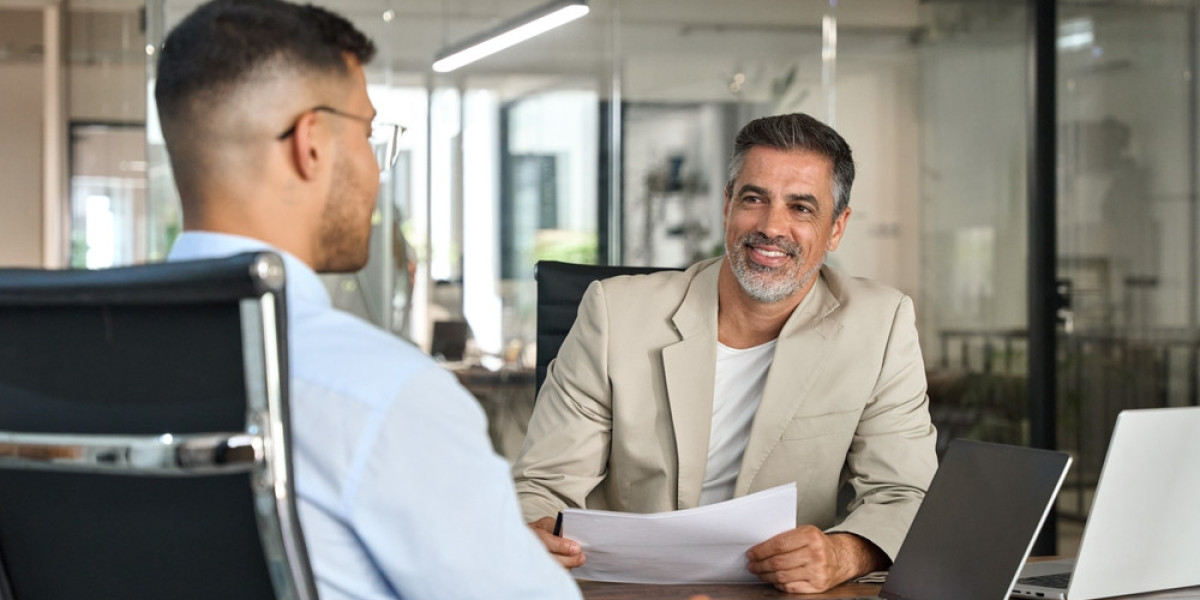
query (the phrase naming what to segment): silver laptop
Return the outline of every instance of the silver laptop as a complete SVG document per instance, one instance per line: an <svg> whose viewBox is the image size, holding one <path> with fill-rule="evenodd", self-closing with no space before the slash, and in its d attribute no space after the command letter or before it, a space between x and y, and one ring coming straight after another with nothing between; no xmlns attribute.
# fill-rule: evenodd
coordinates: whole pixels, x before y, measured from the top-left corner
<svg viewBox="0 0 1200 600"><path fill-rule="evenodd" d="M1063 481L1071 460L1068 454L1015 446L958 440L950 444L882 588L879 597L890 600L1003 600L1007 597Z"/></svg>
<svg viewBox="0 0 1200 600"><path fill-rule="evenodd" d="M1023 598L1084 600L1200 585L1200 562L1197 558L1196 542L1200 539L1200 407L1126 410L1119 414L1075 559L1030 564L1024 569L1012 595Z"/></svg>

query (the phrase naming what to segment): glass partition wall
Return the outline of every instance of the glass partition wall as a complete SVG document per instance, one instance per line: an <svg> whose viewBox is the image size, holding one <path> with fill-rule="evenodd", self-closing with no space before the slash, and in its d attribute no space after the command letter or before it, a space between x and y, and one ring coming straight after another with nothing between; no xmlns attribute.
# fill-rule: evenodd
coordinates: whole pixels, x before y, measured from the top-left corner
<svg viewBox="0 0 1200 600"><path fill-rule="evenodd" d="M1059 445L1077 454L1067 493L1059 497L1062 515L1077 522L1085 518L1117 414L1124 409L1197 404L1198 375L1197 296L1197 106L1195 71L1197 52L1197 2L1091 2L1059 2L1058 75L1059 122L1058 277L1068 303L1070 322L1060 333L1058 399Z"/></svg>
<svg viewBox="0 0 1200 600"><path fill-rule="evenodd" d="M1071 452L1076 460L1059 497L1059 554L1074 553L1117 414L1124 409L1196 404L1198 391L1197 312L1197 97L1195 83L1197 3L1124 0L1089 2L1064 0L1056 3L1055 44L1056 180L1056 289L1060 305L1055 348L1049 348L1054 378L1055 447ZM1032 145L1028 131L1032 37L1028 2L929 2L923 9L920 51L922 282L918 305L930 382L931 406L943 429L938 438L958 435L1016 443L1030 443L1029 294L1028 168Z"/></svg>
<svg viewBox="0 0 1200 600"><path fill-rule="evenodd" d="M920 291L917 301L921 337L928 370L931 409L939 425L939 448L955 437L1019 444L1028 443L1027 422L1026 265L1027 229L1026 156L1027 18L1023 2L935 2L925 5L916 47L919 76L919 159L915 169L920 191Z"/></svg>
<svg viewBox="0 0 1200 600"><path fill-rule="evenodd" d="M941 450L952 437L1029 444L1029 242L1030 0L799 0L795 1L593 0L589 16L450 74L434 74L429 67L437 50L538 5L537 0L452 0L401 6L386 0L330 0L377 41L381 54L368 71L370 93L382 116L406 126L400 161L381 186L370 264L360 273L327 278L335 302L445 358L484 366L516 382L532 360L535 320L534 263L542 259L680 267L723 251L722 201L728 156L737 128L754 117L788 111L806 111L834 125L853 146L859 169L847 235L829 263L851 274L881 280L914 297ZM1197 401L1197 260L1196 1L1058 1L1058 272L1068 304L1056 349L1058 444L1079 459L1061 499L1063 552L1071 551L1118 409L1193 403ZM150 105L147 153L148 204L171 206L174 192ZM195 2L151 0L146 9L151 47ZM514 392L528 409L532 387Z"/></svg>

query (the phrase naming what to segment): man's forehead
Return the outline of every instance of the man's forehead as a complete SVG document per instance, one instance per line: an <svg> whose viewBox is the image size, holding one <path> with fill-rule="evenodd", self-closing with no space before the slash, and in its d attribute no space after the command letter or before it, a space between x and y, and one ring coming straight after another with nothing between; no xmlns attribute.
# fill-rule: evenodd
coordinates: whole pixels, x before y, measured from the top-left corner
<svg viewBox="0 0 1200 600"><path fill-rule="evenodd" d="M827 191L832 195L833 179L833 163L828 157L809 150L780 150L768 147L758 146L748 151L735 180L734 191L739 192L747 187L756 188L765 185L766 181L755 181L766 174L782 173L786 175L793 176L802 181L823 180L827 185Z"/></svg>
<svg viewBox="0 0 1200 600"><path fill-rule="evenodd" d="M832 174L832 162L827 156L812 150L802 148L788 149L781 149L768 146L754 146L747 153L745 163L756 161L774 163L781 163L798 166L807 165L822 166Z"/></svg>

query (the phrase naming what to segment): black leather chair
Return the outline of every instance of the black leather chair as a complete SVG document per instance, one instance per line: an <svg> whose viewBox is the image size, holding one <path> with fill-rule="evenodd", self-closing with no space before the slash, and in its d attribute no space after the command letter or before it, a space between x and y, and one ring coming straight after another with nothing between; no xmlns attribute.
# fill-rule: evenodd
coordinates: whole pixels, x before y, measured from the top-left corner
<svg viewBox="0 0 1200 600"><path fill-rule="evenodd" d="M557 355L577 316L579 303L592 281L620 275L645 274L665 270L680 270L661 267L648 267L575 264L555 261L538 261L535 266L535 276L537 292L537 312L536 381L535 394L539 391L545 379L548 365Z"/></svg>
<svg viewBox="0 0 1200 600"><path fill-rule="evenodd" d="M264 251L223 259L136 266L97 271L2 269L0 277L0 596L16 600L189 598L206 599L317 598L295 506L289 440L286 320L283 263L278 255Z"/></svg>

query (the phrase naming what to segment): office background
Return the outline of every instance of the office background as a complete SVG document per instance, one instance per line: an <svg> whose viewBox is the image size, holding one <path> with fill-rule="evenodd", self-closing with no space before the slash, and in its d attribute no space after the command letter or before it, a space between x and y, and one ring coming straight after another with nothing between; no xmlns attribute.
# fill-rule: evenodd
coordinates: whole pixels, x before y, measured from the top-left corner
<svg viewBox="0 0 1200 600"><path fill-rule="evenodd" d="M374 37L381 53L368 70L371 94L382 118L405 125L400 161L381 187L371 263L359 274L326 278L337 303L431 350L436 322L468 322L471 336L466 358L503 371L519 371L533 356L536 259L678 267L721 250L721 189L732 136L750 118L779 112L806 111L834 125L853 146L859 167L847 237L829 262L852 274L882 280L914 296L930 382L931 407L943 435L1016 443L1038 442L1029 407L1049 403L1051 445L1073 452L1078 459L1059 501L1064 553L1086 510L1116 413L1123 408L1196 404L1200 378L1200 224L1196 71L1200 0L592 0L590 15L453 73L437 74L429 68L436 52L542 3L538 0L324 0ZM150 98L156 50L165 32L197 3L191 0L0 0L0 265L99 267L161 259L179 230L179 210ZM1044 297L1047 284L1064 298L1060 326L1031 317L1031 297ZM1030 402L1030 356L1048 352L1050 394ZM1038 168L1052 173L1049 194L1030 193L1030 178ZM1050 5L1052 35L1037 35L1038 12ZM1030 334L1052 330L1050 347L1031 348ZM1051 281L1030 285L1031 267L1049 272ZM1046 233L1031 232L1030 221L1055 225ZM1030 239L1050 235L1050 254ZM1052 140L1053 152L1038 152L1036 140ZM1049 62L1031 49L1051 47ZM1030 128L1040 115L1050 127Z"/></svg>

